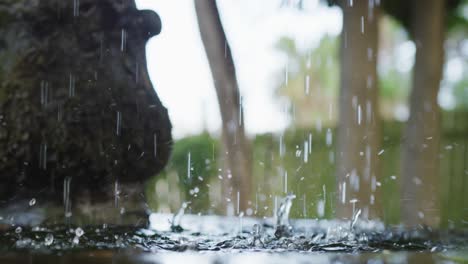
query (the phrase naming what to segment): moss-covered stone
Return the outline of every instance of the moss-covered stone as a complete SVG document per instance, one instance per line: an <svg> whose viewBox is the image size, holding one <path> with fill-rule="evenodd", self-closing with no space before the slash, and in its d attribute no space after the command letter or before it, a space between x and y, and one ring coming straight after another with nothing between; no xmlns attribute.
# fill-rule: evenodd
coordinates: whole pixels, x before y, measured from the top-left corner
<svg viewBox="0 0 468 264"><path fill-rule="evenodd" d="M166 110L158 98L150 82L146 67L145 46L147 40L161 31L161 24L158 15L151 11L138 11L133 0L68 1L56 0L27 0L0 1L0 197L0 201L13 198L46 197L53 201L62 202L64 177L71 177L71 199L77 200L86 195L90 201L102 200L115 195L114 183L141 182L158 173L167 162L171 147L171 126Z"/></svg>

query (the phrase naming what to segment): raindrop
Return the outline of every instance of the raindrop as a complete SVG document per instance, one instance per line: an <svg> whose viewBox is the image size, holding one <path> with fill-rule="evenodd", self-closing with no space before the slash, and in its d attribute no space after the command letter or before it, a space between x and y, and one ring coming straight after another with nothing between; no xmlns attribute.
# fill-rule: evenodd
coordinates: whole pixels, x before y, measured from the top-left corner
<svg viewBox="0 0 468 264"><path fill-rule="evenodd" d="M361 16L361 33L364 34L364 16Z"/></svg>
<svg viewBox="0 0 468 264"><path fill-rule="evenodd" d="M41 143L40 147L39 160L39 167L44 170L48 169L47 168L47 144L45 143Z"/></svg>
<svg viewBox="0 0 468 264"><path fill-rule="evenodd" d="M304 141L304 150L303 152L304 156L303 154L304 158L304 163L307 163L308 162L309 146L308 141Z"/></svg>
<svg viewBox="0 0 468 264"><path fill-rule="evenodd" d="M286 170L284 173L284 193L287 193L288 183L288 174Z"/></svg>
<svg viewBox="0 0 468 264"><path fill-rule="evenodd" d="M36 200L37 199L33 198L29 201L29 206L34 206L36 204Z"/></svg>
<svg viewBox="0 0 468 264"><path fill-rule="evenodd" d="M123 52L125 50L126 46L127 38L127 34L126 30L122 28L121 33L121 51Z"/></svg>
<svg viewBox="0 0 468 264"><path fill-rule="evenodd" d="M187 178L190 179L191 177L191 153L189 152L187 156Z"/></svg>
<svg viewBox="0 0 468 264"><path fill-rule="evenodd" d="M326 134L326 145L329 146L332 144L332 133L330 128L328 128Z"/></svg>
<svg viewBox="0 0 468 264"><path fill-rule="evenodd" d="M64 189L63 196L64 207L65 213L65 217L68 218L72 216L71 210L70 191L71 177L66 177L64 180L64 184L63 191Z"/></svg>
<svg viewBox="0 0 468 264"><path fill-rule="evenodd" d="M342 187L341 192L342 190L341 198L342 198L341 200L342 204L345 204L346 200L346 182L344 182L342 183Z"/></svg>
<svg viewBox="0 0 468 264"><path fill-rule="evenodd" d="M22 227L18 226L15 230L15 232L16 234L20 234L22 231Z"/></svg>
<svg viewBox="0 0 468 264"><path fill-rule="evenodd" d="M241 213L240 212L240 193L241 192L237 191L237 214Z"/></svg>
<svg viewBox="0 0 468 264"><path fill-rule="evenodd" d="M53 234L49 234L51 233L47 234L44 240L44 244L47 246L53 245L52 244L54 240L54 238Z"/></svg>
<svg viewBox="0 0 468 264"><path fill-rule="evenodd" d="M79 8L80 4L79 0L74 0L73 11L73 15L74 17L78 17L79 15Z"/></svg>
<svg viewBox="0 0 468 264"><path fill-rule="evenodd" d="M317 214L319 217L323 217L325 212L325 204L324 200L319 200L317 203Z"/></svg>
<svg viewBox="0 0 468 264"><path fill-rule="evenodd" d="M75 234L77 237L81 237L84 233L83 229L80 227L79 227L75 229Z"/></svg>
<svg viewBox="0 0 468 264"><path fill-rule="evenodd" d="M312 133L309 133L308 140L308 147L309 145L308 151L309 149L309 154L313 153L312 152Z"/></svg>
<svg viewBox="0 0 468 264"><path fill-rule="evenodd" d="M361 125L362 119L362 110L361 105L358 105L357 117L358 121L358 125Z"/></svg>
<svg viewBox="0 0 468 264"><path fill-rule="evenodd" d="M279 149L279 153L281 157L284 157L285 153L285 147L283 138L283 134L280 135Z"/></svg>
<svg viewBox="0 0 468 264"><path fill-rule="evenodd" d="M310 90L310 77L308 74L305 78L305 91L306 95L308 95Z"/></svg>
<svg viewBox="0 0 468 264"><path fill-rule="evenodd" d="M118 208L119 207L120 193L120 189L118 180L115 180L114 185L114 204L115 208Z"/></svg>
<svg viewBox="0 0 468 264"><path fill-rule="evenodd" d="M69 97L73 97L75 94L75 86L76 80L74 75L70 73L69 76Z"/></svg>
<svg viewBox="0 0 468 264"><path fill-rule="evenodd" d="M48 105L48 85L49 85L47 81L41 81L41 104L44 108L45 107Z"/></svg>
<svg viewBox="0 0 468 264"><path fill-rule="evenodd" d="M116 124L116 135L119 136L121 132L121 112L119 111L117 111Z"/></svg>

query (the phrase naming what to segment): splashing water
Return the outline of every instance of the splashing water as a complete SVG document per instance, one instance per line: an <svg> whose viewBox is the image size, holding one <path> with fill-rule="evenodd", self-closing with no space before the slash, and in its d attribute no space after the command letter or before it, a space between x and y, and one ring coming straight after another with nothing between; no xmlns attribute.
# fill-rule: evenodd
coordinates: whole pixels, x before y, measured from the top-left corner
<svg viewBox="0 0 468 264"><path fill-rule="evenodd" d="M174 215L171 222L171 231L176 232L180 232L184 231L180 224L181 224L181 220L185 212L185 210L188 206L191 203L189 202L183 202L181 207L175 215L174 213Z"/></svg>
<svg viewBox="0 0 468 264"><path fill-rule="evenodd" d="M359 227L354 229L355 239L351 239L343 234L349 234L349 221L300 219L294 220L294 232L290 232L289 236L276 237L278 229L273 227L275 222L272 218L262 219L247 217L243 217L244 227L253 231L239 234L237 217L208 216L189 215L184 215L184 230L179 232L144 229L128 226L84 226L80 227L68 225L41 227L22 227L19 233L13 229L0 232L0 253L29 250L44 252L55 252L59 253L78 250L135 249L156 253L161 252L201 251L230 252L282 252L286 251L305 252L346 252L353 253L399 251L403 250L408 251L442 252L448 249L466 249L468 245L466 239L466 233L458 236L436 239L437 234L432 231L423 229L407 230L396 228L385 228L381 222L369 220L360 222ZM163 220L170 219L171 215L157 214L153 218ZM335 234L329 231L334 230Z"/></svg>
<svg viewBox="0 0 468 264"><path fill-rule="evenodd" d="M293 200L297 197L293 194L288 194L283 200L277 210L276 215L277 219L276 220L276 229L275 236L278 237L287 237L291 235L292 233L292 227L289 222L289 215L292 204L292 200Z"/></svg>
<svg viewBox="0 0 468 264"><path fill-rule="evenodd" d="M361 213L361 209L358 210L354 213L350 223L350 230L353 231L358 220Z"/></svg>

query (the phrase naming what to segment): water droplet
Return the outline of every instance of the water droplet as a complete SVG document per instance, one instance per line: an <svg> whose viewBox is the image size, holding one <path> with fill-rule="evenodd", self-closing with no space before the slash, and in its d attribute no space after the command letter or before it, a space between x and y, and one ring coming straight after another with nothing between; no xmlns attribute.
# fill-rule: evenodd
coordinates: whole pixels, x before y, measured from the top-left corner
<svg viewBox="0 0 468 264"><path fill-rule="evenodd" d="M22 232L22 227L18 226L15 230L15 234L16 232L18 234Z"/></svg>
<svg viewBox="0 0 468 264"><path fill-rule="evenodd" d="M34 206L36 204L36 200L37 199L33 198L29 201L29 206Z"/></svg>
<svg viewBox="0 0 468 264"><path fill-rule="evenodd" d="M79 227L75 229L75 234L77 237L81 237L84 233L83 229Z"/></svg>
<svg viewBox="0 0 468 264"><path fill-rule="evenodd" d="M45 238L44 243L46 246L50 246L53 242L54 241L54 237L53 234L47 234Z"/></svg>

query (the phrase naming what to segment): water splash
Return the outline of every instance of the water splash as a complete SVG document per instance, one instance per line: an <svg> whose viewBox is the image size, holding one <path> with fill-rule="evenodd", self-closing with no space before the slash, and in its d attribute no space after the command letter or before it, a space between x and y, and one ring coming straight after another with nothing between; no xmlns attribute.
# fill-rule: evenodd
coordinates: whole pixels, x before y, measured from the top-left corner
<svg viewBox="0 0 468 264"><path fill-rule="evenodd" d="M361 214L361 209L360 209L355 212L354 213L351 220L350 225L350 230L353 231L357 222L358 222L359 218L359 217Z"/></svg>
<svg viewBox="0 0 468 264"><path fill-rule="evenodd" d="M276 227L275 236L278 238L283 237L287 237L292 235L292 227L289 222L289 217L290 211L292 204L292 200L293 200L297 197L293 194L288 194L282 201L276 212Z"/></svg>
<svg viewBox="0 0 468 264"><path fill-rule="evenodd" d="M254 224L252 230L252 241L251 245L255 247L259 247L259 246L263 247L264 245L263 240L262 242L263 231L262 226L258 224Z"/></svg>
<svg viewBox="0 0 468 264"><path fill-rule="evenodd" d="M181 207L175 215L174 213L174 215L171 222L171 231L176 232L181 232L185 230L181 227L181 220L185 212L185 210L188 206L191 203L189 202L183 202Z"/></svg>

